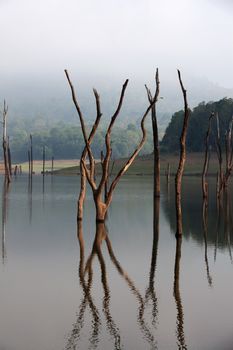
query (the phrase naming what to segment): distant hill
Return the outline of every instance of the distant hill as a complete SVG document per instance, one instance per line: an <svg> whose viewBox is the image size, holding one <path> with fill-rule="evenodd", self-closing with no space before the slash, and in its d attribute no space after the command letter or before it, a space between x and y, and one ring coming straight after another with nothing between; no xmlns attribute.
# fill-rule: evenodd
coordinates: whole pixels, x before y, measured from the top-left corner
<svg viewBox="0 0 233 350"><path fill-rule="evenodd" d="M199 152L204 150L204 140L208 126L208 120L211 112L218 112L219 116L220 126L220 131L221 141L224 145L224 137L225 133L229 126L229 123L233 115L233 99L229 98L225 98L215 102L201 103L191 111L190 119L188 128L187 139L187 150L191 152ZM181 133L183 122L183 118L184 114L182 110L180 110L173 115L171 120L166 130L163 138L161 144L161 148L163 151L172 152L179 150L179 138ZM216 121L215 118L212 122L212 132L210 138L210 143L214 149L215 145L216 131Z"/></svg>

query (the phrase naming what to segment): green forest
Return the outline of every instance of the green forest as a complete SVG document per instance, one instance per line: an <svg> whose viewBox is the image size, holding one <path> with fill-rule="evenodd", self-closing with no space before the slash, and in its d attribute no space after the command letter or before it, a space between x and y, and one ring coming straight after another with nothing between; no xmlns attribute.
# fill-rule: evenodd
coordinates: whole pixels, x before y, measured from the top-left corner
<svg viewBox="0 0 233 350"><path fill-rule="evenodd" d="M211 112L215 112L219 114L219 119L221 142L223 144L226 131L229 127L229 123L233 115L233 99L229 98L224 98L216 102L207 102L209 103L202 102L196 107L191 111L188 129L186 147L187 145L187 151L192 152L200 152L204 150L204 141L207 129L208 129L208 122ZM163 138L161 142L161 150L165 152L173 153L179 150L179 139L183 123L184 112L180 110L173 115L171 120L166 130ZM210 138L210 143L211 147L215 147L215 142L217 130L216 119L212 120L212 130Z"/></svg>
<svg viewBox="0 0 233 350"><path fill-rule="evenodd" d="M45 146L46 155L46 159L51 159L52 155L55 159L75 159L79 158L83 149L84 145L81 129L78 125L61 122L50 122L41 116L30 120L26 119L20 119L12 121L9 120L8 131L13 162L19 162L26 161L29 147L29 137L32 133L33 141L33 149L34 159L42 159L42 154L43 146ZM229 122L233 115L233 99L229 98L225 98L215 102L202 102L196 107L191 110L187 139L187 150L190 152L200 152L204 150L204 140L206 131L208 127L208 120L211 112L219 112L220 128L222 143L224 142L224 136L229 124ZM138 124L129 123L128 125L113 128L112 140L113 158L115 159L128 156L135 148L141 136L141 130ZM173 115L162 139L161 144L161 151L172 153L179 151L179 136L181 132L183 120L183 112L181 109ZM104 140L106 127L104 124L96 134L92 147L95 157L99 158L102 150L104 150ZM152 132L149 117L147 123L148 136L147 141L143 149L141 154L149 154L153 152ZM212 134L210 141L213 148L215 146L216 122L213 119Z"/></svg>
<svg viewBox="0 0 233 350"><path fill-rule="evenodd" d="M31 120L20 120L12 122L9 122L8 133L10 137L10 147L13 162L19 162L26 161L28 156L29 142L30 134L32 134L33 144L33 155L34 159L42 159L43 146L45 145L46 159L51 159L52 156L56 159L78 159L83 151L84 143L81 129L78 125L67 124L60 122L51 124L42 118L36 118ZM129 123L125 128L119 127L115 127L112 134L112 147L113 151L112 155L113 159L127 156L135 149L135 145L139 142L141 135L141 129L135 124ZM100 158L101 151L104 150L105 138L105 128L104 126L98 130L92 144L93 153L96 158ZM147 154L152 152L152 134L151 130L148 130L148 138L142 153Z"/></svg>

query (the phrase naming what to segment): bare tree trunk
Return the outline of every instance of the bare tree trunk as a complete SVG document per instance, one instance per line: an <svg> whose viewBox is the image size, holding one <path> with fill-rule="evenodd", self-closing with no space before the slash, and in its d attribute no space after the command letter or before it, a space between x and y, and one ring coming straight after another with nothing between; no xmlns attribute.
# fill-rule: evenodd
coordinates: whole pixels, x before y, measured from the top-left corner
<svg viewBox="0 0 233 350"><path fill-rule="evenodd" d="M32 136L30 133L30 163L31 161L30 169L31 173L30 174L32 178L33 172L33 145L32 140Z"/></svg>
<svg viewBox="0 0 233 350"><path fill-rule="evenodd" d="M228 186L228 182L232 171L233 165L233 155L232 134L232 130L233 116L230 122L228 130L226 133L225 138L226 157L226 168L225 173L223 179L223 187L225 188Z"/></svg>
<svg viewBox="0 0 233 350"><path fill-rule="evenodd" d="M181 78L180 72L178 69L178 76L184 100L184 116L183 127L180 139L180 159L179 164L176 175L175 182L176 205L177 230L176 233L177 236L182 235L182 219L181 198L181 191L182 179L184 168L186 157L186 139L188 126L188 122L190 113L188 106L187 100L186 91L184 88Z"/></svg>
<svg viewBox="0 0 233 350"><path fill-rule="evenodd" d="M202 178L202 185L203 197L204 199L208 197L208 184L206 180L206 176L208 168L209 162L209 139L211 128L211 123L213 116L214 118L214 113L212 112L209 118L209 120L208 129L206 133L205 144L205 157L203 169Z"/></svg>
<svg viewBox="0 0 233 350"><path fill-rule="evenodd" d="M78 201L77 220L82 220L83 216L83 204L85 199L86 193L86 174L84 164L85 164L87 153L88 155L87 147L85 147L82 153L80 161L80 175L81 179L80 184L80 191ZM96 90L94 90L94 93L96 101L97 114L96 119L89 136L88 138L89 148L91 144L99 124L102 115L100 107L99 96ZM95 176L95 171L91 169L91 170L93 174L93 180ZM95 163L93 162L89 165L92 167Z"/></svg>
<svg viewBox="0 0 233 350"><path fill-rule="evenodd" d="M157 67L155 81L156 79L156 91L153 99L152 95L149 89L146 86L148 98L150 105L153 101L154 98L155 102L152 107L151 110L152 127L153 133L154 156L154 197L160 197L160 159L159 142L158 129L156 111L156 104L158 100L159 94L159 88L160 84L159 77L159 72Z"/></svg>
<svg viewBox="0 0 233 350"><path fill-rule="evenodd" d="M43 174L43 178L45 175L45 146L43 146L43 168L42 172Z"/></svg>
<svg viewBox="0 0 233 350"><path fill-rule="evenodd" d="M217 136L216 147L219 164L219 179L218 194L219 199L220 197L222 192L223 186L223 178L222 161L222 151L220 138L220 134L219 119L218 113L216 113L216 120L217 132Z"/></svg>
<svg viewBox="0 0 233 350"><path fill-rule="evenodd" d="M107 211L112 200L113 192L120 179L131 165L143 146L146 140L146 131L144 125L146 117L155 103L155 97L152 101L142 117L141 123L142 135L141 140L133 153L126 162L116 176L108 190L105 200L103 198L103 192L109 178L109 167L111 155L111 134L113 126L120 112L123 103L125 92L128 82L128 80L123 84L117 108L110 121L105 137L106 152L103 160L102 161L102 175L99 184L97 185L95 177L95 161L90 146L99 124L100 118L102 115L100 106L99 96L95 89L94 92L96 103L97 117L90 134L88 138L82 113L77 100L74 88L71 81L67 70L65 70L66 77L71 88L72 98L80 120L85 146L80 162L81 184L81 188L78 203L78 220L82 219L83 211L83 202L85 198L86 184L86 177L92 189L96 210L96 222L103 222L105 219ZM85 162L87 153L89 158L89 169Z"/></svg>
<svg viewBox="0 0 233 350"><path fill-rule="evenodd" d="M14 169L14 176L17 176L18 172L18 166L16 165Z"/></svg>
<svg viewBox="0 0 233 350"><path fill-rule="evenodd" d="M171 183L170 182L170 163L168 163L167 166L167 171L166 175L167 179L167 184Z"/></svg>
<svg viewBox="0 0 233 350"><path fill-rule="evenodd" d="M6 122L8 110L8 105L7 107L6 103L4 99L3 113L2 111L3 121L3 137L2 141L3 149L4 160L5 174L5 178L6 178L8 183L12 182L11 181L11 172L9 164L9 155L8 150L7 133L7 129Z"/></svg>
<svg viewBox="0 0 233 350"><path fill-rule="evenodd" d="M85 199L86 191L86 177L88 177L88 180L91 186L93 191L96 189L95 182L95 163L94 158L92 154L90 146L94 136L97 129L102 115L100 105L99 95L95 89L93 89L94 94L96 103L97 116L91 131L91 132L88 138L87 134L86 129L82 112L77 99L75 91L67 70L65 70L65 74L72 93L72 99L79 117L80 122L84 140L85 142L85 147L82 153L80 161L80 178L81 176L80 191L77 206L77 220L82 220L83 216L83 204ZM85 163L87 154L89 158L90 170L89 172L85 166Z"/></svg>
<svg viewBox="0 0 233 350"><path fill-rule="evenodd" d="M10 175L12 178L12 168L11 155L10 146L9 139L9 135L8 137L7 149L8 153L8 159L9 167Z"/></svg>
<svg viewBox="0 0 233 350"><path fill-rule="evenodd" d="M31 175L31 157L30 150L28 150L28 159L29 173L29 178Z"/></svg>
<svg viewBox="0 0 233 350"><path fill-rule="evenodd" d="M54 169L54 158L52 155L51 164L51 175L53 175Z"/></svg>

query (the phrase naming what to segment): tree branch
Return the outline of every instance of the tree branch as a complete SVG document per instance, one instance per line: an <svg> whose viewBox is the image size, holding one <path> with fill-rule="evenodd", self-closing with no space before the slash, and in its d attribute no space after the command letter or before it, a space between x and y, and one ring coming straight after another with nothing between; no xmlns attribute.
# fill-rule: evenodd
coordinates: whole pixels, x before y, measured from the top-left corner
<svg viewBox="0 0 233 350"><path fill-rule="evenodd" d="M142 148L145 142L146 138L146 130L144 126L144 123L147 116L151 109L155 103L155 99L154 98L152 102L149 106L145 112L142 118L141 123L142 137L140 142L136 149L118 173L112 183L108 192L107 198L106 205L109 206L111 201L113 192L116 186L120 179L128 169L133 162L136 157Z"/></svg>
<svg viewBox="0 0 233 350"><path fill-rule="evenodd" d="M80 119L81 127L84 139L88 154L89 158L91 173L93 172L94 164L94 158L89 144L88 141L85 124L84 121L81 109L77 100L75 90L72 83L67 70L65 69L64 71L70 87L72 95L72 99L75 106Z"/></svg>
<svg viewBox="0 0 233 350"><path fill-rule="evenodd" d="M128 83L128 79L127 79L124 84L123 84L119 101L117 108L111 119L107 132L105 136L106 154L102 165L103 169L102 177L100 183L98 187L98 194L100 195L107 180L108 179L109 165L111 154L111 148L110 139L112 128L119 113L121 109L123 103L125 91L127 87Z"/></svg>

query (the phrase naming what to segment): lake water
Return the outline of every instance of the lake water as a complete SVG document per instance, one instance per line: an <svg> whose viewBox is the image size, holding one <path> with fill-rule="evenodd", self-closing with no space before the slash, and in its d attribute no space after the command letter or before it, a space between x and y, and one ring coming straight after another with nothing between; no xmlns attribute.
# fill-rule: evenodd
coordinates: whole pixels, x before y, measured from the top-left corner
<svg viewBox="0 0 233 350"><path fill-rule="evenodd" d="M82 227L76 225L76 203L79 187L79 177L46 177L43 192L42 177L34 175L31 192L27 177L20 176L14 180L8 191L4 191L3 180L1 178L2 196L2 205L0 285L0 350L18 350L99 349L103 350L118 349L134 350L149 349L169 350L174 349L213 350L229 350L233 348L232 318L233 308L231 301L233 295L232 220L231 194L225 195L222 206L218 209L215 199L214 179L210 179L212 189L207 215L203 221L200 178L184 178L183 193L183 241L176 241L175 234L176 228L173 178L169 189L163 179L159 220L157 216L159 209L153 210L152 181L149 177L124 177L115 193L106 224L96 227L92 195L88 193L85 205L85 216Z"/></svg>

